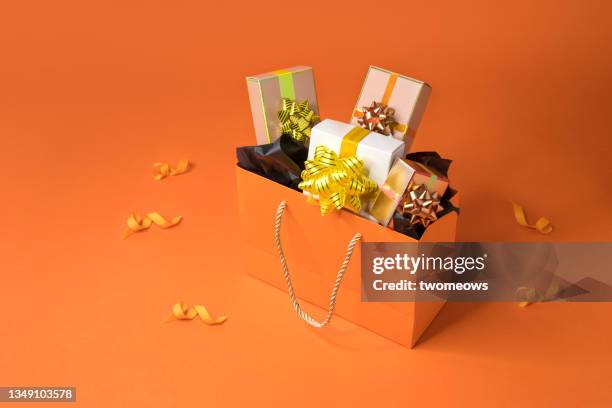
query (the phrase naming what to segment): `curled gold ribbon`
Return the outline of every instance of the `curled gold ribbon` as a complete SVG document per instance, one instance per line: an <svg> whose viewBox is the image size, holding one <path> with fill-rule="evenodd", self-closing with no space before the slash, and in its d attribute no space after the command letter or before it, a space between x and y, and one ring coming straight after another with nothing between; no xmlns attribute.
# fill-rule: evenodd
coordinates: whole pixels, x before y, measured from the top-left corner
<svg viewBox="0 0 612 408"><path fill-rule="evenodd" d="M522 286L516 289L516 296L522 298L522 300L518 302L518 306L523 308L528 306L533 303L539 301L547 301L553 300L559 294L560 288L557 283L553 282L549 286L545 292L543 293L538 292L535 288L532 287Z"/></svg>
<svg viewBox="0 0 612 408"><path fill-rule="evenodd" d="M172 306L172 314L165 320L168 322L178 320L193 320L197 315L208 325L216 325L224 323L228 318L225 316L220 316L216 318L213 318L204 305L196 305L190 306L180 301Z"/></svg>
<svg viewBox="0 0 612 408"><path fill-rule="evenodd" d="M535 224L529 224L526 217L523 207L513 202L513 209L516 221L520 225L528 228L535 229L543 234L548 234L552 232L553 228L550 222L546 217L542 217L537 220Z"/></svg>
<svg viewBox="0 0 612 408"><path fill-rule="evenodd" d="M536 293L535 288L523 287L519 287L516 292L516 293L518 297L522 297L524 300L520 301L517 303L519 307L526 307L535 301L536 301Z"/></svg>
<svg viewBox="0 0 612 408"><path fill-rule="evenodd" d="M295 100L288 98L283 98L282 101L281 109L278 113L278 117L280 121L282 134L287 134L289 135L298 141L305 142L310 137L312 128L319 120L319 118L311 108L308 99L298 104Z"/></svg>
<svg viewBox="0 0 612 408"><path fill-rule="evenodd" d="M168 163L162 162L154 163L153 167L155 180L159 181L169 176L175 176L186 173L190 167L190 162L186 159L180 160L175 168L172 168Z"/></svg>
<svg viewBox="0 0 612 408"><path fill-rule="evenodd" d="M175 217L168 221L157 212L152 212L143 217L142 218L139 214L133 213L128 217L127 224L128 228L124 231L123 239L125 239L134 233L149 229L154 224L163 229L171 228L179 224L182 220L182 216Z"/></svg>
<svg viewBox="0 0 612 408"><path fill-rule="evenodd" d="M376 183L363 174L364 162L355 155L339 158L335 152L322 145L316 147L314 159L305 161L305 169L301 174L303 181L299 183L299 188L309 193L319 195L319 203L321 215L326 215L335 209L349 208L359 212L362 206L361 195L376 191L378 187Z"/></svg>

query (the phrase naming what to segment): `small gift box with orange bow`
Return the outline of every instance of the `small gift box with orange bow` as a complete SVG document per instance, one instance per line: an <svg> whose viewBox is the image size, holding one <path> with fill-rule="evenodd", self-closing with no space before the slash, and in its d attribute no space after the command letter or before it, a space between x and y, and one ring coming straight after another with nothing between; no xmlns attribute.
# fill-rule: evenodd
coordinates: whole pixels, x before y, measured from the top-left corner
<svg viewBox="0 0 612 408"><path fill-rule="evenodd" d="M413 202L405 202L409 197L419 195L431 212L430 216L425 218L427 225L436 219L436 215L440 208L439 203L448 187L448 181L447 177L434 169L416 161L400 159L395 162L379 192L369 212L372 217L382 225L388 225L396 210L405 213L415 205ZM416 221L418 217L416 215L411 218ZM405 204L400 204L403 198Z"/></svg>
<svg viewBox="0 0 612 408"><path fill-rule="evenodd" d="M405 142L406 152L409 151L425 110L432 89L427 83L378 67L370 66L363 84L362 89L351 117L351 123L366 127L371 130L392 136Z"/></svg>

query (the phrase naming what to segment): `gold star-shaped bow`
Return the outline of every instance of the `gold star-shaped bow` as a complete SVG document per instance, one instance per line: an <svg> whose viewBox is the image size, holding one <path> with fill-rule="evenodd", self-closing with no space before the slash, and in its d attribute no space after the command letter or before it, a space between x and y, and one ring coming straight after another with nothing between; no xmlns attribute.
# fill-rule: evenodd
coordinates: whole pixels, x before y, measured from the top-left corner
<svg viewBox="0 0 612 408"><path fill-rule="evenodd" d="M311 108L308 99L298 104L295 100L284 98L283 97L281 110L277 113L280 121L282 134L287 134L301 142L305 142L310 137L311 129L320 119Z"/></svg>
<svg viewBox="0 0 612 408"><path fill-rule="evenodd" d="M303 181L299 184L299 188L309 193L319 195L319 203L321 215L326 215L334 209L340 210L345 207L358 211L362 208L361 195L376 191L378 187L376 183L363 174L364 164L357 156L351 156L339 158L335 152L322 145L316 147L314 159L305 161L305 169L302 173Z"/></svg>
<svg viewBox="0 0 612 408"><path fill-rule="evenodd" d="M375 101L368 107L364 106L356 110L361 113L360 114L358 121L359 126L385 135L390 136L393 132L396 122L394 117L395 109L391 108L384 104Z"/></svg>
<svg viewBox="0 0 612 408"><path fill-rule="evenodd" d="M443 210L443 206L440 203L440 199L437 192L430 193L424 184L417 184L411 183L408 187L400 205L400 210L405 217L408 218L411 225L422 224L425 228L438 219L437 213Z"/></svg>

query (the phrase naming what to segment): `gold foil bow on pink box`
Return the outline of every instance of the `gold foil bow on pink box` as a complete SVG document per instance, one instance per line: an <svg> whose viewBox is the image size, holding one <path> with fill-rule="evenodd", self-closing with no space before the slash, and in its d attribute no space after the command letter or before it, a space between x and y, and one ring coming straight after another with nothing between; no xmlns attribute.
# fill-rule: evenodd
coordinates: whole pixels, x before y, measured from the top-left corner
<svg viewBox="0 0 612 408"><path fill-rule="evenodd" d="M357 109L359 116L357 121L358 125L371 131L374 131L389 136L392 134L397 124L394 117L395 110L382 103L376 102L375 101L369 106L365 106Z"/></svg>
<svg viewBox="0 0 612 408"><path fill-rule="evenodd" d="M387 70L374 66L370 66L363 84L362 89L352 114L351 123L357 125L366 127L374 131L392 135L395 138L405 142L405 152L409 151L427 104L432 88L424 82ZM382 115L387 116L393 116L394 126L390 123L379 126L375 123L377 119L384 120L388 119L377 117L373 110L383 106L387 108L387 112ZM367 117L368 112L375 119L373 124ZM374 125L377 129L368 127Z"/></svg>
<svg viewBox="0 0 612 408"><path fill-rule="evenodd" d="M403 159L398 159L393 165L370 210L370 215L376 219L380 224L385 226L389 223L411 183L415 185L423 185L430 195L435 194L436 198L442 197L448 187L448 179L443 175L433 169L422 164L414 161Z"/></svg>

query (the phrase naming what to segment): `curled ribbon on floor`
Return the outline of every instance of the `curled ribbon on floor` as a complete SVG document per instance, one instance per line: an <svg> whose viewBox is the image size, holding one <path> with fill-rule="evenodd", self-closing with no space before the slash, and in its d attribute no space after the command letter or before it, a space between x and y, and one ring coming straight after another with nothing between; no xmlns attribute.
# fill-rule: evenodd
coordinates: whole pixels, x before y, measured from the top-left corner
<svg viewBox="0 0 612 408"><path fill-rule="evenodd" d="M143 217L133 212L129 217L127 221L128 228L124 231L123 239L125 239L134 233L149 229L154 224L163 229L171 228L179 224L182 220L182 216L173 217L170 221L167 220L157 212L152 212Z"/></svg>
<svg viewBox="0 0 612 408"><path fill-rule="evenodd" d="M363 174L364 162L355 155L339 158L335 152L322 145L316 147L314 159L305 161L305 169L301 175L303 180L298 187L303 190L312 194L319 195L319 203L321 215L326 215L334 209L340 210L345 207L358 211L362 208L361 195L376 191L378 187L375 182ZM312 200L312 196L308 199Z"/></svg>
<svg viewBox="0 0 612 408"><path fill-rule="evenodd" d="M280 121L282 134L287 134L301 142L305 142L310 136L312 126L318 122L319 118L311 108L308 99L298 104L296 101L288 98L282 98L282 108L278 113L278 117Z"/></svg>
<svg viewBox="0 0 612 408"><path fill-rule="evenodd" d="M172 306L172 314L165 320L168 322L178 320L193 320L197 315L208 325L216 325L224 323L228 318L225 316L220 316L214 319L203 305L198 305L190 306L180 301Z"/></svg>
<svg viewBox="0 0 612 408"><path fill-rule="evenodd" d="M519 302L518 301L518 306L523 308L526 307L535 301L536 301L536 292L534 288L524 287L519 287L516 292L518 297L525 299Z"/></svg>
<svg viewBox="0 0 612 408"><path fill-rule="evenodd" d="M516 293L517 297L521 298L521 301L517 302L519 307L526 307L535 302L542 301L553 301L558 296L560 289L559 285L555 282L552 282L544 293L539 292L535 288L531 287L522 286L517 289Z"/></svg>
<svg viewBox="0 0 612 408"><path fill-rule="evenodd" d="M186 159L180 160L175 168L173 168L167 163L163 163L161 162L155 163L153 167L155 180L159 181L169 176L176 176L187 172L190 167L190 162Z"/></svg>
<svg viewBox="0 0 612 408"><path fill-rule="evenodd" d="M553 228L550 222L547 218L542 217L536 221L533 225L528 223L523 207L513 202L513 207L515 218L518 224L525 227L538 230L541 234L548 234L552 232Z"/></svg>

